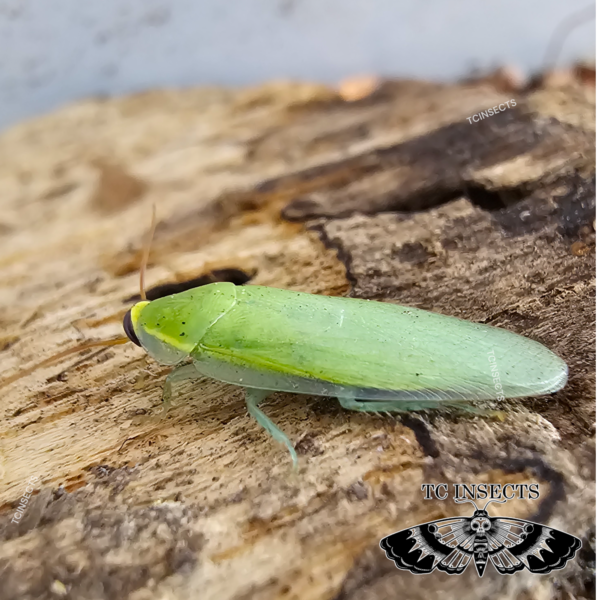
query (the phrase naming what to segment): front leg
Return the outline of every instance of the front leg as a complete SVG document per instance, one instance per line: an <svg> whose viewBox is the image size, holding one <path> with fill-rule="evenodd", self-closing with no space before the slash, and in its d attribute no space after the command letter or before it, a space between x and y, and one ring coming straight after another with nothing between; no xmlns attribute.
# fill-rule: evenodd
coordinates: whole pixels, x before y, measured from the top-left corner
<svg viewBox="0 0 600 600"><path fill-rule="evenodd" d="M278 442L285 444L292 458L294 469L298 469L298 459L294 447L288 437L258 408L258 404L274 392L273 391L250 388L246 388L246 403L248 411L262 427Z"/></svg>
<svg viewBox="0 0 600 600"><path fill-rule="evenodd" d="M164 404L164 409L163 413L167 412L169 408L172 395L172 389L173 383L188 380L201 378L204 376L195 368L194 364L186 364L176 366L167 376L163 387L162 400Z"/></svg>

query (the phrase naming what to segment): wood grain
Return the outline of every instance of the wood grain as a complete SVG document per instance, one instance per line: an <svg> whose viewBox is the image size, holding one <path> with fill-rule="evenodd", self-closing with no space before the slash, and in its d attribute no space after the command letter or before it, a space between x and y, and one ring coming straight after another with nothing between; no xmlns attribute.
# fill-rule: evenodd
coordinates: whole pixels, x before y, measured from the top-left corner
<svg viewBox="0 0 600 600"><path fill-rule="evenodd" d="M389 82L368 98L348 103L322 85L279 84L238 91L215 89L147 93L121 99L86 101L14 127L0 136L0 368L5 376L81 341L121 336L121 320L136 292L141 246L153 203L158 205L159 223L147 278L150 286L210 280L217 271L273 287L399 302L504 327L542 342L566 358L572 375L566 388L552 397L505 402L503 420L442 411L391 418L345 412L333 400L276 393L265 409L296 443L301 461L299 474L292 473L286 451L271 441L246 414L241 389L207 380L181 386L168 417L161 418L160 393L166 370L148 360L139 348L127 345L72 358L3 389L0 434L0 578L3 598L334 599L450 598L592 598L594 545L595 297L595 142L593 93L583 87L543 90L516 99L518 107L472 125L465 118L508 99L484 84L445 86L420 82ZM565 570L541 577L524 573L502 578L489 568L481 580L472 568L459 578L437 573L422 578L397 570L378 548L380 537L407 526L465 511L449 502L423 502L423 482L539 482L543 492L540 500L508 503L501 511L550 524L585 539L583 549ZM19 525L10 521L32 475L42 480Z"/></svg>

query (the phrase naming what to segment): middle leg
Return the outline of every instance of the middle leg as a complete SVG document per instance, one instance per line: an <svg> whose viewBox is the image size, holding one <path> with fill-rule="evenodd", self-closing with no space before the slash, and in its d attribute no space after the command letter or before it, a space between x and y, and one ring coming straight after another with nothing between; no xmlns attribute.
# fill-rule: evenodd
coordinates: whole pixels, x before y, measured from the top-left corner
<svg viewBox="0 0 600 600"><path fill-rule="evenodd" d="M287 436L267 417L265 413L258 408L258 404L274 392L267 390L263 390L251 388L246 388L246 403L248 411L265 430L278 442L285 444L292 458L294 469L298 468L298 460L296 452L293 445Z"/></svg>

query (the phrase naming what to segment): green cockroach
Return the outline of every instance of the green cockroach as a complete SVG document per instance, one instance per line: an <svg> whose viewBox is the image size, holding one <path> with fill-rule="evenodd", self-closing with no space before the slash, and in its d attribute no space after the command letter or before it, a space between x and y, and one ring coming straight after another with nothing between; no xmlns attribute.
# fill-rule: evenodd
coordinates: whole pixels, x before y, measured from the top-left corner
<svg viewBox="0 0 600 600"><path fill-rule="evenodd" d="M568 370L565 362L541 344L508 331L414 308L387 303L342 297L328 297L260 286L237 286L231 283L214 283L151 301L140 301L125 314L124 327L127 337L163 365L178 365L166 378L162 399L169 401L174 382L206 376L246 388L246 403L249 413L278 441L286 445L296 466L298 457L290 440L259 408L259 403L275 391L337 397L342 407L352 410L380 412L419 410L456 402L535 396L556 392L566 384ZM191 363L179 364L190 357Z"/></svg>
<svg viewBox="0 0 600 600"><path fill-rule="evenodd" d="M276 440L286 445L296 466L298 457L288 437L259 409L260 402L275 391L337 397L342 407L351 410L377 412L409 411L458 405L471 401L537 396L559 391L567 382L568 368L564 361L542 344L505 330L414 308L381 302L343 297L330 297L253 285L239 286L227 282L213 283L150 301L145 300L144 273L149 251L148 242L140 273L141 300L126 313L123 323L127 338L142 348L158 363L177 366L166 378L162 400L169 402L174 382L206 376L246 388L247 410ZM124 338L102 342L91 342L64 352L4 382L9 383L72 352L93 346L118 344L128 341Z"/></svg>

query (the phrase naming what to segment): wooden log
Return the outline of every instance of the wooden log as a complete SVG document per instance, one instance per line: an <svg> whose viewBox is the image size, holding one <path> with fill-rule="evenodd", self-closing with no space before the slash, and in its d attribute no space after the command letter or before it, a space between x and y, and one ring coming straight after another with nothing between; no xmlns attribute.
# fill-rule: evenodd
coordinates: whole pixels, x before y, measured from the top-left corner
<svg viewBox="0 0 600 600"><path fill-rule="evenodd" d="M122 317L135 296L142 244L154 202L160 218L147 277L150 287L225 279L332 295L344 295L398 302L507 328L546 344L570 364L568 387L551 397L505 401L503 419L443 411L384 417L343 411L334 400L280 393L268 401L267 411L295 442L301 461L299 474L292 473L288 455L247 416L241 389L206 379L180 388L168 417L161 419L160 390L167 371L131 345L91 352L44 369L3 389L0 441L0 581L2 598L259 599L369 599L592 598L594 569L595 269L594 93L583 87L543 90L517 97L515 107L472 124L466 118L508 99L485 85L437 85L420 82L388 82L363 99L349 103L324 86L280 83L237 92L215 89L147 93L119 99L86 101L14 127L0 136L0 298L0 365L5 376L81 341L120 336ZM471 566L460 578L437 572L421 577L397 570L377 546L382 536L414 524L467 512L450 501L423 501L422 483L540 483L541 499L506 503L500 513L543 522L583 538L583 548L564 570L538 577L525 572L502 578L490 567L481 580ZM20 521L12 519L32 475L40 479Z"/></svg>

